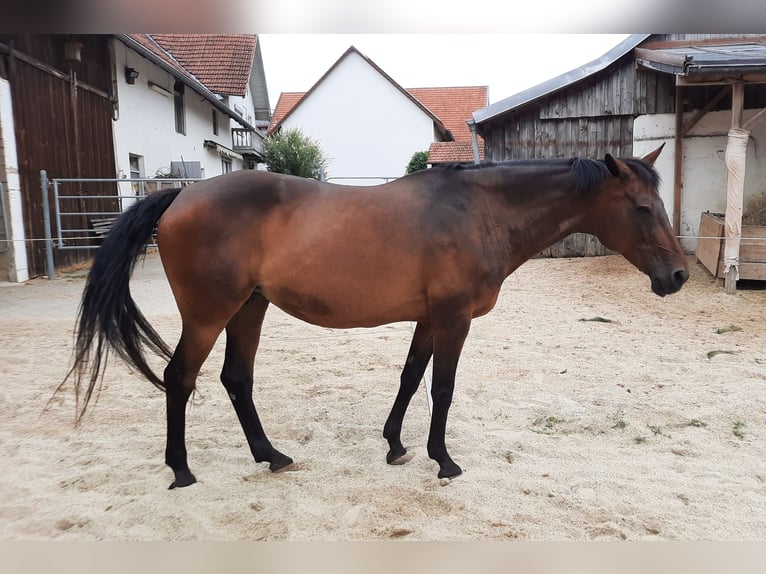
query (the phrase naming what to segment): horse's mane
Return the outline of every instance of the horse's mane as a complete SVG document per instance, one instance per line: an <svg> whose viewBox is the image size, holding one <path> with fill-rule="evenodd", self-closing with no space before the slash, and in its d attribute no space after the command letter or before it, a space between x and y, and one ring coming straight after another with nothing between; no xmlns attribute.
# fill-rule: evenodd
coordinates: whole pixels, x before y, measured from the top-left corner
<svg viewBox="0 0 766 574"><path fill-rule="evenodd" d="M573 157L564 159L536 159L512 160L496 162L492 161L478 164L454 163L446 163L437 165L433 169L460 171L482 170L506 166L557 166L563 168L568 168L572 176L575 189L579 192L585 192L600 184L610 173L604 160L598 160L583 158ZM642 182L655 188L659 187L660 177L654 168L639 158L620 158L638 177Z"/></svg>

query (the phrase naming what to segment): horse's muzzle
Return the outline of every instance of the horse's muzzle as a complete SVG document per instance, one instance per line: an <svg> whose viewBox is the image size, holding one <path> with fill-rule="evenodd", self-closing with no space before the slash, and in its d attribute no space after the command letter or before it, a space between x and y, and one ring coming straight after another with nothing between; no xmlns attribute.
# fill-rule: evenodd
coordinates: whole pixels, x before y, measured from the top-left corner
<svg viewBox="0 0 766 574"><path fill-rule="evenodd" d="M653 292L657 295L662 297L679 291L689 277L689 271L684 268L679 268L666 275L655 275L651 276L651 287Z"/></svg>

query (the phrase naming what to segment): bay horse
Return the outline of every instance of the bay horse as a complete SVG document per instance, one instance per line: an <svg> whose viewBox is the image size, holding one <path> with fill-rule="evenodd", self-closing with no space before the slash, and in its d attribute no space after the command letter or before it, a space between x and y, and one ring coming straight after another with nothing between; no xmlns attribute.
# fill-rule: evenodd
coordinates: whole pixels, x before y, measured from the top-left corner
<svg viewBox="0 0 766 574"><path fill-rule="evenodd" d="M399 438L405 413L432 356L432 414L427 443L427 455L439 464L438 478L452 478L462 473L445 448L445 430L454 387L456 368L472 319L488 313L495 304L503 281L523 263L548 246L574 232L592 233L608 248L619 253L650 278L651 290L661 297L678 291L689 277L686 258L672 230L658 190L659 177L653 165L662 147L642 158L530 160L430 168L378 186L352 187L261 171L238 171L201 181L184 188L157 192L134 204L117 219L94 258L78 312L73 365L65 381L73 374L79 423L102 373L110 349L166 393L167 435L165 461L175 474L170 488L189 486L197 480L188 467L185 440L185 409L200 369L221 333L226 332L225 358L220 378L231 399L255 462L268 462L272 472L286 468L293 460L273 447L264 431L252 399L254 362L265 312L270 303L303 321L329 328L371 327L404 320L417 323L392 408L382 431L388 443L387 463L401 462L406 451ZM129 279L155 229L161 260L181 316L182 334L173 352L140 312L130 294ZM145 348L169 360L161 379L145 361Z"/></svg>

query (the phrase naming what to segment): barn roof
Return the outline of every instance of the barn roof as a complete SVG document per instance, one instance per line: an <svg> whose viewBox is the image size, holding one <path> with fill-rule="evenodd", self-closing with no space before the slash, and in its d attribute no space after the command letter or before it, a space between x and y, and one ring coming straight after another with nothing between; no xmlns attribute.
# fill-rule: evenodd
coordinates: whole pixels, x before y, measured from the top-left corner
<svg viewBox="0 0 766 574"><path fill-rule="evenodd" d="M766 38L761 38L757 41L742 41L727 43L706 43L682 46L667 45L650 48L651 44L635 50L637 62L642 66L662 72L674 74L691 81L704 78L742 76L748 74L766 74Z"/></svg>
<svg viewBox="0 0 766 574"><path fill-rule="evenodd" d="M576 69L555 77L479 110L474 111L472 115L472 122L479 124L493 118L511 111L538 99L563 89L603 70L631 51L642 42L649 38L650 34L634 34L629 36L619 44L597 59Z"/></svg>

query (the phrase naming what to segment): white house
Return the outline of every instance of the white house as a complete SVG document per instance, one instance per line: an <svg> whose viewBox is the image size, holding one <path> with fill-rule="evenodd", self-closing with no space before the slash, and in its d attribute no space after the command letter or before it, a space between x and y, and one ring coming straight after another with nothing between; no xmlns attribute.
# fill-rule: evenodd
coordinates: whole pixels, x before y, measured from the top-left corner
<svg viewBox="0 0 766 574"><path fill-rule="evenodd" d="M194 178L206 178L242 168L255 167L262 147L262 135L255 127L256 113L251 84L256 83L252 78L264 77L256 35L130 34L117 36L115 57L118 64L117 85L119 97L119 111L113 126L118 177L147 177L176 176Z"/></svg>
<svg viewBox="0 0 766 574"><path fill-rule="evenodd" d="M282 93L268 132L297 128L317 142L329 160L326 176L327 181L346 184L373 185L402 176L414 152L427 151L434 142L455 142L454 131L435 109L441 103L442 109L457 110L458 124L468 133L466 122L473 110L487 105L487 87L467 88L469 98L452 97L462 88L443 88L412 90L404 89L367 57L351 46L307 93ZM429 106L424 101L430 96L435 105Z"/></svg>

